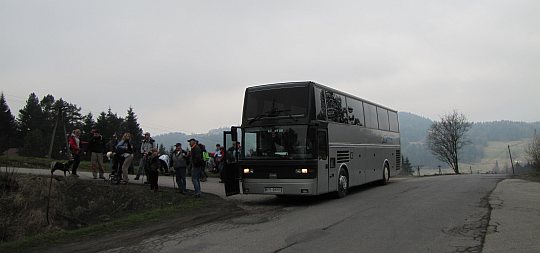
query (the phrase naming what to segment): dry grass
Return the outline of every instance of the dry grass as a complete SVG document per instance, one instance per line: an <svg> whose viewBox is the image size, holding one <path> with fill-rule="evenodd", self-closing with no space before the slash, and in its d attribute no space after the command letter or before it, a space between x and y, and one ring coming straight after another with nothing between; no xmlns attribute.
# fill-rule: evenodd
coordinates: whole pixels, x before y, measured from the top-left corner
<svg viewBox="0 0 540 253"><path fill-rule="evenodd" d="M89 181L81 180L71 177L56 176L51 180L51 176L27 175L14 174L3 171L0 174L0 186L2 186L0 193L0 242L19 240L27 237L44 233L65 230L72 230L121 218L146 210L158 208L171 207L189 204L190 199L186 201L186 197L167 189L157 193L151 192L148 187L137 185L110 185L102 181ZM51 187L49 216L47 214L47 204L49 197L49 183Z"/></svg>

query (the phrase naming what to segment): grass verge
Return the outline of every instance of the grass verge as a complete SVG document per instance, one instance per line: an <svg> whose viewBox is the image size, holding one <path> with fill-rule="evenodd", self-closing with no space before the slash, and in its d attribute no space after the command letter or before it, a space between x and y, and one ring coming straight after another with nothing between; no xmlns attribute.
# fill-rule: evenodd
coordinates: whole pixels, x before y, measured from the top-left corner
<svg viewBox="0 0 540 253"><path fill-rule="evenodd" d="M73 238L77 238L108 234L112 232L125 231L133 227L176 216L181 210L184 214L190 210L199 208L204 205L204 201L200 199L196 199L186 198L181 205L172 205L145 211L138 213L129 215L126 217L104 223L96 224L73 230L63 230L59 229L24 238L16 241L0 243L0 252L20 252L31 248L40 247L45 247L52 244L65 242Z"/></svg>
<svg viewBox="0 0 540 253"><path fill-rule="evenodd" d="M540 182L540 171L536 170L537 171L533 171L519 175L513 176L513 178L521 179L536 182Z"/></svg>

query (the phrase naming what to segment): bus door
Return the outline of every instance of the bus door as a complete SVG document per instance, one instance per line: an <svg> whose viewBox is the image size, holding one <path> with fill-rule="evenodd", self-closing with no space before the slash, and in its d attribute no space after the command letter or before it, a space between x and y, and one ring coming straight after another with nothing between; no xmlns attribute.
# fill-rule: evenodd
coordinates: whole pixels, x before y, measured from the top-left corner
<svg viewBox="0 0 540 253"><path fill-rule="evenodd" d="M231 131L224 131L223 140L223 145L225 149L225 155L223 159L223 178L225 189L226 196L230 196L235 195L240 193L240 169L238 161L239 155L240 150L238 149L238 145L236 145L238 137L237 136L237 128L233 127Z"/></svg>
<svg viewBox="0 0 540 253"><path fill-rule="evenodd" d="M328 146L327 129L321 130L320 128L317 132L317 136L318 158L318 177L317 175L318 181L318 193L320 194L325 193L329 191L329 161Z"/></svg>

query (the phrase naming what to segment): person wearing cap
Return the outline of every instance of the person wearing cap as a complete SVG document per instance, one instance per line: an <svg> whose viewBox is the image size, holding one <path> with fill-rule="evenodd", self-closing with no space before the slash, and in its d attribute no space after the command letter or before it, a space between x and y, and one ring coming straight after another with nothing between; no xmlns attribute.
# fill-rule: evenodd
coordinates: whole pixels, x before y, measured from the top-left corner
<svg viewBox="0 0 540 253"><path fill-rule="evenodd" d="M175 149L171 156L172 166L175 172L176 178L176 182L178 186L179 190L179 192L183 194L186 193L186 179L187 157L187 152L182 149L182 147L181 143L176 143L175 145Z"/></svg>
<svg viewBox="0 0 540 253"><path fill-rule="evenodd" d="M198 144L197 145L197 140L193 139L189 140L191 148L190 156L191 160L192 168L192 175L191 177L195 192L195 197L200 197L201 195L200 179L202 175L202 172L204 168L204 163L202 151Z"/></svg>
<svg viewBox="0 0 540 253"><path fill-rule="evenodd" d="M136 176L133 180L139 180L141 173L145 173L148 179L147 167L146 169L146 163L147 155L151 152L154 147L154 139L151 138L149 132L145 132L143 140L142 140L140 149L141 157L139 164L138 170Z"/></svg>

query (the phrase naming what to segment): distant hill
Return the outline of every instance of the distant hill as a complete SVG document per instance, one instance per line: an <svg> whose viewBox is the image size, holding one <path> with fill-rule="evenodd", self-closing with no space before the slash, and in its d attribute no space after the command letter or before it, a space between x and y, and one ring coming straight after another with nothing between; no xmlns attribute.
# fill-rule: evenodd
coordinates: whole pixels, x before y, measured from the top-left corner
<svg viewBox="0 0 540 253"><path fill-rule="evenodd" d="M525 122L503 121L495 121L493 122L482 122L474 123L467 135L471 143L464 148L461 157L464 164L478 168L482 171L489 170L497 165L502 166L509 166L509 161L507 146L511 144L514 160L521 160L522 164L526 162L524 149L535 133L535 129L540 130L540 122L529 123ZM447 166L435 158L427 148L425 141L427 131L433 122L431 119L426 118L407 112L399 112L403 156L408 157L412 164L430 167Z"/></svg>
<svg viewBox="0 0 540 253"><path fill-rule="evenodd" d="M509 162L507 146L511 144L513 159L524 163L526 162L524 149L534 134L535 129L540 130L540 122L528 123L524 122L502 121L495 121L493 122L484 122L474 123L468 134L471 144L466 146L461 154L463 163L467 167L472 166L476 169L483 171L489 170L498 166L502 171L505 166L509 166ZM427 148L425 141L427 131L433 122L431 119L407 112L399 112L399 118L400 124L402 152L403 156L409 158L411 165L435 168L439 165L446 167L446 165L435 158ZM211 129L208 133L191 135L179 132L169 133L156 136L154 138L158 144L163 144L167 151L177 142L182 143L183 147L187 147L187 139L194 138L206 145L209 150L213 150L217 143L222 144L223 132L230 129L228 128Z"/></svg>
<svg viewBox="0 0 540 253"><path fill-rule="evenodd" d="M168 150L177 143L181 143L183 148L187 147L187 140L193 138L197 139L201 143L202 143L207 147L208 151L213 151L217 143L222 144L223 140L223 131L230 130L229 128L220 128L211 130L207 133L190 135L180 132L176 132L158 135L154 137L154 138L158 144L163 144L166 150Z"/></svg>

